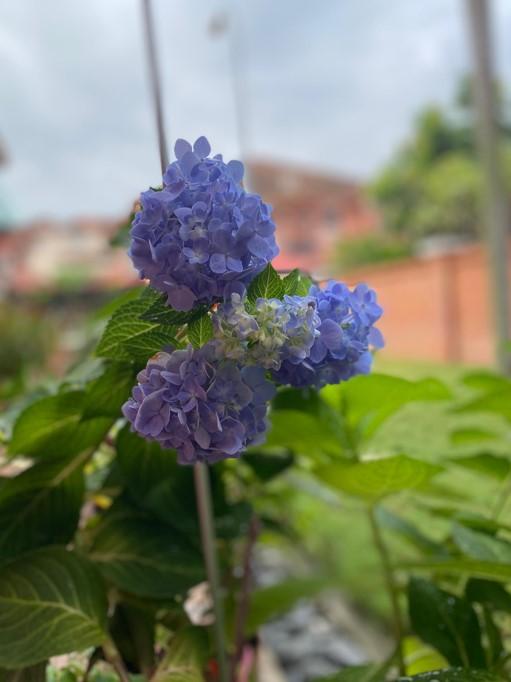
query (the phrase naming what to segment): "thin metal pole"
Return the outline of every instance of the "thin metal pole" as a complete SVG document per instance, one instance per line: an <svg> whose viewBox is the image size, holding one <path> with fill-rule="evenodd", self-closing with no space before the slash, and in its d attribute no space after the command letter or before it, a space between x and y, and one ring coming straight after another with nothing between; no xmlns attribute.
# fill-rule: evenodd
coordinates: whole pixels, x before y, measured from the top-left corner
<svg viewBox="0 0 511 682"><path fill-rule="evenodd" d="M194 475L197 504L204 558L212 598L215 621L214 626L214 631L220 682L228 682L228 667L227 662L224 624L223 603L219 575L219 569L216 550L214 522L208 466L206 463L201 462L194 465Z"/></svg>
<svg viewBox="0 0 511 682"><path fill-rule="evenodd" d="M476 123L477 142L483 169L486 211L486 232L489 260L490 289L492 293L496 359L499 369L507 375L511 375L511 354L507 347L510 335L509 312L508 245L509 216L499 146L498 111L494 85L489 17L491 6L490 0L466 0L474 71L474 89L477 118Z"/></svg>
<svg viewBox="0 0 511 682"><path fill-rule="evenodd" d="M215 619L214 628L217 658L219 669L219 682L228 682L228 671L223 611L223 601L220 587L219 572L216 550L216 542L209 476L206 463L195 463L194 468L194 478L202 545L207 576L212 595ZM158 66L155 37L151 7L151 0L142 0L144 25L149 69L157 129L162 174L168 166L168 155L162 107L161 82Z"/></svg>
<svg viewBox="0 0 511 682"><path fill-rule="evenodd" d="M153 18L151 4L151 0L142 0L143 18L144 29L149 71L149 75L155 115L157 129L159 150L161 169L163 174L169 163L167 145L164 122L161 89L161 80L159 72Z"/></svg>

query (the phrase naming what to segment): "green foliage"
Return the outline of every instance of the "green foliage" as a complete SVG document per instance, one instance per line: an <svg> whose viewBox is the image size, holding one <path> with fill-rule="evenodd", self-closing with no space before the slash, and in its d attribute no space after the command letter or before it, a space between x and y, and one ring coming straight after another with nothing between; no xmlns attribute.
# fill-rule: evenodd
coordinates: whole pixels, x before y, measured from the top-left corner
<svg viewBox="0 0 511 682"><path fill-rule="evenodd" d="M410 242L405 239L382 233L347 239L343 240L338 246L334 258L334 264L343 271L366 265L394 262L412 256L412 250Z"/></svg>
<svg viewBox="0 0 511 682"><path fill-rule="evenodd" d="M249 301L254 302L259 298L282 298L286 292L283 281L270 263L257 276L251 283L248 288L247 295ZM293 280L290 281L291 285Z"/></svg>
<svg viewBox="0 0 511 682"><path fill-rule="evenodd" d="M36 551L6 566L0 573L0 612L2 624L2 634L0 638L0 667L13 668L31 665L52 656L97 645L104 639L107 607L105 593L100 580L88 561L65 549L56 547Z"/></svg>
<svg viewBox="0 0 511 682"><path fill-rule="evenodd" d="M475 152L475 136L471 99L464 96L456 100L453 110L444 111L435 107L427 107L418 117L411 137L378 176L371 187L371 192L382 209L385 228L391 233L417 238L434 234L459 234L473 237L480 235L482 176ZM505 123L502 129L507 141L510 135L509 125ZM506 149L505 162L507 175L509 175L509 153Z"/></svg>
<svg viewBox="0 0 511 682"><path fill-rule="evenodd" d="M455 387L434 379L407 379L376 373L320 390L280 389L272 404L268 441L244 454L242 462L220 462L210 469L217 545L228 614L226 632L231 654L244 584L243 569L253 542L290 552L289 573L279 583L252 590L242 636L248 640L266 622L281 615L299 601L339 587L366 610L375 609L390 632L389 618L401 612L395 652L385 663L348 668L327 679L373 682L404 680L511 680L511 644L507 635L511 606L511 521L508 502L510 474L509 437L511 382L488 372L471 372ZM208 627L193 628L183 608L189 590L205 580L192 468L177 465L176 453L133 434L121 418L121 406L130 394L138 370L163 343L203 345L211 335L211 313L203 307L184 314L167 308L163 296L142 288L110 304L107 322L93 362L88 359L73 369L58 387L26 397L20 407L13 406L4 419L9 467L0 479L0 670L0 680L42 682L45 661L52 656L82 651L92 682L116 679L104 661L106 655L118 655L132 674L147 679L204 682L214 651ZM268 268L255 281L250 297L305 294L311 282L296 270L283 278ZM49 671L49 682L80 680L86 670ZM423 146L421 164L437 147ZM394 426L400 425L399 437L388 440Z"/></svg>
<svg viewBox="0 0 511 682"><path fill-rule="evenodd" d="M213 336L213 325L211 317L207 313L188 323L188 337L194 348L200 348L208 342Z"/></svg>

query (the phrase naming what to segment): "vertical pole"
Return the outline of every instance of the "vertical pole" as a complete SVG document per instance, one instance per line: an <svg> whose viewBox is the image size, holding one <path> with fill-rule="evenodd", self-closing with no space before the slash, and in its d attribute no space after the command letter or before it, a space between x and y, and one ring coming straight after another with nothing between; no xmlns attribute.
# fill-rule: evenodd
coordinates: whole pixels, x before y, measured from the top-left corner
<svg viewBox="0 0 511 682"><path fill-rule="evenodd" d="M507 375L511 374L511 354L507 348L510 329L509 325L508 234L509 219L499 147L498 114L495 93L491 49L489 10L491 6L490 0L466 0L474 71L474 87L477 118L476 124L477 140L483 170L486 210L486 232L489 260L490 291L492 292L496 357L498 368Z"/></svg>
<svg viewBox="0 0 511 682"><path fill-rule="evenodd" d="M202 546L207 575L213 601L215 619L214 628L216 651L219 669L219 682L228 682L228 672L224 629L223 608L216 548L216 542L209 476L207 464L199 462L194 465L194 479ZM159 72L151 4L151 0L142 0L144 31L145 35L150 79L157 130L161 169L163 174L168 165L168 155L163 113L160 76Z"/></svg>
<svg viewBox="0 0 511 682"><path fill-rule="evenodd" d="M161 168L163 174L169 163L167 145L163 115L163 110L161 90L161 82L156 51L156 44L154 30L154 24L151 5L151 0L142 0L143 20L148 62L150 80L157 130L159 151Z"/></svg>

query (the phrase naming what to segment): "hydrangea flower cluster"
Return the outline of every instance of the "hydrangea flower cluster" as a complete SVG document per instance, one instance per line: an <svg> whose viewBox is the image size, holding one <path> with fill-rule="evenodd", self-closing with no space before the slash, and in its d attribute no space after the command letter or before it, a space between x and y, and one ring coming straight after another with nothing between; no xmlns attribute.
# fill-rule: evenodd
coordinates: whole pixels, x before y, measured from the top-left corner
<svg viewBox="0 0 511 682"><path fill-rule="evenodd" d="M291 364L301 362L308 357L315 338L319 333L317 329L320 321L314 301L310 297L290 296L285 295L282 301L274 298L268 299L259 298L252 307L244 297L237 293L233 293L229 301L222 305L213 317L217 345L224 356L248 364L258 365L266 369L278 370L285 359Z"/></svg>
<svg viewBox="0 0 511 682"><path fill-rule="evenodd" d="M329 281L324 289L312 284L306 295L285 295L281 298L253 298L267 272L278 281L278 276L269 265L247 292L247 287L278 252L269 208L259 196L246 193L241 186L243 167L239 161L224 163L220 155L210 158L210 145L203 136L192 145L180 139L175 146L177 160L166 169L162 191L150 190L141 195L142 208L132 225L130 255L141 276L149 279L150 286L167 294L169 306L185 312L200 304L210 304L206 326L213 327L213 337L204 346L157 353L138 376L138 382L122 411L134 430L148 440L157 440L163 447L176 449L180 463L211 462L240 455L245 448L265 441L268 406L278 385L321 388L370 371L372 359L371 350L383 347L383 338L375 326L382 313L374 291L361 284L351 290L341 282Z"/></svg>
<svg viewBox="0 0 511 682"><path fill-rule="evenodd" d="M137 386L133 389L132 397L123 405L123 415L132 423L134 430L148 440L156 440L165 448L177 449L180 464L187 464L205 460L211 463L227 457L237 457L245 448L263 442L267 426L267 406L275 391L275 386L265 378L264 369L255 366L241 367L231 361L218 359L214 345L210 343L198 349L177 350L171 353L161 352L151 359L144 370L139 373Z"/></svg>
<svg viewBox="0 0 511 682"><path fill-rule="evenodd" d="M315 301L320 322L317 328L318 333L311 348L309 356L300 363L284 360L279 370L273 373L275 380L279 383L300 387L312 386L320 388L328 384L335 384L348 379L357 374L368 374L371 368L372 358L369 347L380 348L384 345L382 334L373 325L381 317L382 311L376 300L376 293L363 284L358 285L352 292L345 284L331 280L323 290L316 286L312 286L308 295Z"/></svg>
<svg viewBox="0 0 511 682"><path fill-rule="evenodd" d="M278 253L274 235L275 226L271 218L271 208L257 195L246 192L241 185L244 172L243 164L238 161L224 162L220 154L210 158L211 149L206 137L200 137L192 146L184 140L177 140L175 147L176 161L169 165L163 177L162 191L151 189L141 194L141 210L136 214L131 231L131 243L129 254L141 278L147 278L154 288L167 294L169 305L180 311L190 310L198 303L210 303L222 299L234 282L249 283Z"/></svg>

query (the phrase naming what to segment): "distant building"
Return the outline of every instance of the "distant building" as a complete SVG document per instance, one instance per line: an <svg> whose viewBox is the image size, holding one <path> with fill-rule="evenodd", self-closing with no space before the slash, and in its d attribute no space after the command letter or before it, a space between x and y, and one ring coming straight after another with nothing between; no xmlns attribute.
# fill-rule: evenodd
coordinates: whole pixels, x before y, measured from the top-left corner
<svg viewBox="0 0 511 682"><path fill-rule="evenodd" d="M378 228L378 217L373 207L364 195L362 187L354 182L271 162L248 163L250 188L260 193L274 208L274 216L277 226L277 238L281 252L275 263L276 267L285 270L299 267L314 274L328 271L336 245L343 239L365 234ZM19 294L66 287L96 290L129 286L138 280L125 249L112 248L109 241L118 229L120 222L96 217L84 217L65 221L37 220L0 233L0 295L14 292Z"/></svg>
<svg viewBox="0 0 511 682"><path fill-rule="evenodd" d="M314 171L272 162L253 162L248 164L250 188L262 195L265 201L273 206L273 214L277 227L277 240L281 251L274 263L276 267L284 270L296 267L315 273L326 272L340 241L369 233L379 228L379 219L375 208L366 197L363 187L356 182Z"/></svg>

